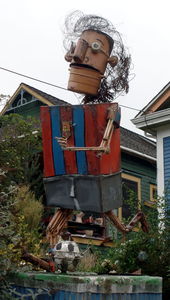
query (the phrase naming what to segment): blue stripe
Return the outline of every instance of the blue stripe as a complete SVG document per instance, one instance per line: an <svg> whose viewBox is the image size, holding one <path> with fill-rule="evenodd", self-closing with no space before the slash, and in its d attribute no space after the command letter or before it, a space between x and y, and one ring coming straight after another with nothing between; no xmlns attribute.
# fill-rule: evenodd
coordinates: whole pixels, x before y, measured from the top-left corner
<svg viewBox="0 0 170 300"><path fill-rule="evenodd" d="M63 152L55 137L61 137L60 122L60 114L59 107L50 107L51 120L52 124L52 143L53 155L54 163L55 175L61 175L65 174L64 157Z"/></svg>
<svg viewBox="0 0 170 300"><path fill-rule="evenodd" d="M85 145L85 139L84 134L85 130L84 125L84 114L83 107L81 106L74 106L73 111L73 116L74 132L75 142L75 146L80 147L84 147ZM77 165L78 173L81 174L87 174L87 164L85 151L76 151Z"/></svg>

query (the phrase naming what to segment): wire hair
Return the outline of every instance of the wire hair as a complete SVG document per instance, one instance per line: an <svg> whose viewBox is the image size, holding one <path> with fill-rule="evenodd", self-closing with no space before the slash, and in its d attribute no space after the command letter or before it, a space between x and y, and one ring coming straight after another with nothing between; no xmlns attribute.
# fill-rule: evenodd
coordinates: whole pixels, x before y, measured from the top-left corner
<svg viewBox="0 0 170 300"><path fill-rule="evenodd" d="M129 73L131 61L131 57L124 45L120 34L109 20L99 16L90 14L88 15L83 14L83 12L79 11L74 11L66 17L64 27L64 33L65 37L63 42L64 46L67 51L70 49L71 43L76 41L81 35L83 31L88 30L94 30L99 31L111 37L114 41L113 48L111 52L110 56L117 56L118 60L117 64L113 69L108 63L107 65L104 77L101 81L100 88L97 96L85 95L82 101L84 103L97 102L95 103L106 102L112 102L120 94L128 93L129 89Z"/></svg>

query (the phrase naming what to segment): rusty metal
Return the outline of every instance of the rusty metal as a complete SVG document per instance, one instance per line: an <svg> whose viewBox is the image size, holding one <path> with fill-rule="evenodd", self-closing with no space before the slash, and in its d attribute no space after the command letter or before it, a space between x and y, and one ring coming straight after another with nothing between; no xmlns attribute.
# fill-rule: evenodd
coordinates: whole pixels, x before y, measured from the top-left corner
<svg viewBox="0 0 170 300"><path fill-rule="evenodd" d="M88 42L85 40L81 38L81 39L78 40L77 45L74 52L73 57L74 62L79 63L83 63L86 53L87 49L89 46Z"/></svg>
<svg viewBox="0 0 170 300"><path fill-rule="evenodd" d="M127 230L126 229L126 228L124 224L122 224L118 217L112 212L114 211L109 211L105 213L104 214L118 230L123 233L127 233L129 231Z"/></svg>
<svg viewBox="0 0 170 300"><path fill-rule="evenodd" d="M61 234L63 230L66 226L66 224L69 219L70 215L71 215L73 210L69 209L58 209L55 215L54 215L47 228L47 239L49 240L51 247L54 247L55 245L58 241ZM149 230L147 222L144 215L142 211L138 211L138 212L132 219L129 223L128 225L124 225L116 215L111 210L109 211L104 213L104 215L118 230L124 234L126 234L131 231L132 231L136 224L139 222L141 223L141 227L144 232L148 233Z"/></svg>
<svg viewBox="0 0 170 300"><path fill-rule="evenodd" d="M124 225L119 219L113 212L114 211L111 211L104 213L114 225L119 231L123 233L127 233L133 230L133 229L138 222L142 223L141 224L141 227L144 232L148 233L149 229L146 219L142 211L138 211L138 212L132 219L129 223L128 225Z"/></svg>
<svg viewBox="0 0 170 300"><path fill-rule="evenodd" d="M53 261L50 261L48 262L43 259L42 259L27 252L26 252L22 255L22 259L33 264L34 265L39 267L49 272L55 272L55 265Z"/></svg>
<svg viewBox="0 0 170 300"><path fill-rule="evenodd" d="M83 68L79 66L81 65L72 65L70 71L70 75L68 85L68 89L75 92L84 94L95 95L99 92L98 91L100 84L101 80L103 77L104 76L97 71L93 69L87 68Z"/></svg>
<svg viewBox="0 0 170 300"><path fill-rule="evenodd" d="M101 32L98 32L94 30L85 30L81 35L76 46L75 51L73 55L73 60L71 61L71 65L78 61L75 61L74 55L78 53L82 50L83 50L83 54L81 57L81 65L82 63L84 68L84 66L93 68L102 74L104 74L108 60L109 57L112 49L111 44L113 45L113 41L112 38L105 34ZM99 45L99 48L95 52L94 45ZM85 49L86 53L84 54Z"/></svg>
<svg viewBox="0 0 170 300"><path fill-rule="evenodd" d="M69 121L62 121L62 136L65 138L69 138L71 135L71 125Z"/></svg>
<svg viewBox="0 0 170 300"><path fill-rule="evenodd" d="M71 66L70 72L70 76L68 84L68 89L76 92L86 94L93 95L97 95L100 85L102 77L103 78L106 68L108 62L113 66L117 65L117 61L115 57L109 60L110 54L112 50L113 42L112 38L106 34L99 31L91 30L85 30L81 35L77 43L76 47L71 49L66 55L65 57L67 61L71 61L70 68Z"/></svg>
<svg viewBox="0 0 170 300"><path fill-rule="evenodd" d="M72 42L71 41L71 45L69 50L66 54L65 56L65 60L68 62L72 62L70 61L72 60L76 45Z"/></svg>
<svg viewBox="0 0 170 300"><path fill-rule="evenodd" d="M148 233L149 229L144 213L142 211L138 211L138 212L132 219L129 223L130 224L126 225L126 228L130 231L134 228L135 224L140 221L142 230L147 233Z"/></svg>

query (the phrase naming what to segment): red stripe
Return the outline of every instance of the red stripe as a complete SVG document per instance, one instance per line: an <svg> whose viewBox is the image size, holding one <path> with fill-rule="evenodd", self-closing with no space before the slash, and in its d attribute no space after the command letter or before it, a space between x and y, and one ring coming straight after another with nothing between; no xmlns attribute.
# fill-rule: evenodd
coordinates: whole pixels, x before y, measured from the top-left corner
<svg viewBox="0 0 170 300"><path fill-rule="evenodd" d="M74 144L74 133L72 125L72 107L70 106L61 106L60 109L60 119L62 120L61 122L61 132L63 123L62 122L68 122L70 125L70 134L71 134L68 139L68 142L70 146L73 146ZM76 156L75 152L65 150L64 153L64 157L66 174L75 174L77 173ZM63 134L62 135L63 137Z"/></svg>
<svg viewBox="0 0 170 300"><path fill-rule="evenodd" d="M96 121L96 105L84 105L85 119L85 143L86 147L97 146L98 146L100 142L98 139L98 131ZM88 168L88 174L97 175L100 173L100 164L99 159L98 157L97 159L96 152L92 151L86 151L87 162Z"/></svg>
<svg viewBox="0 0 170 300"><path fill-rule="evenodd" d="M42 128L42 141L43 149L44 167L44 176L47 177L53 176L55 175L53 162L52 145L52 140L51 121L50 116L49 107L45 106L40 108L40 113Z"/></svg>
<svg viewBox="0 0 170 300"><path fill-rule="evenodd" d="M110 146L110 152L109 154L105 154L102 156L101 163L101 173L104 174L110 174L115 173L120 171L120 156L121 158L120 151L120 130L118 127L113 133Z"/></svg>
<svg viewBox="0 0 170 300"><path fill-rule="evenodd" d="M110 147L110 153L108 154L103 154L100 159L100 174L112 174L116 172L120 171L120 130L116 129L112 137ZM100 141L101 142L107 123L107 121L108 109L111 104L107 103L108 104L103 104L97 105L97 121L98 133L98 137Z"/></svg>

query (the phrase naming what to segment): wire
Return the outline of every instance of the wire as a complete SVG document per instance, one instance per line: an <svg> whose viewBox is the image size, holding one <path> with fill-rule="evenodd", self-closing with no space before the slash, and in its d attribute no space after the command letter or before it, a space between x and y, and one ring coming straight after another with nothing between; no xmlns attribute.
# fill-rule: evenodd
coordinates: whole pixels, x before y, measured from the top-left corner
<svg viewBox="0 0 170 300"><path fill-rule="evenodd" d="M54 84L52 84L51 83L41 80L40 80L36 78L23 74L17 72L1 67L0 68L0 69L14 74L20 76L33 80L39 82L44 83L44 84L59 88L64 90L68 91L70 91L65 88Z"/></svg>
<svg viewBox="0 0 170 300"><path fill-rule="evenodd" d="M141 111L143 111L132 107L131 107L123 105L118 105L121 107L127 108L132 110L140 112Z"/></svg>
<svg viewBox="0 0 170 300"><path fill-rule="evenodd" d="M10 70L6 68L0 67L1 70L12 73L13 74L27 78L41 83L51 86L64 90L69 92L73 92L73 93L76 97L79 100L76 94L75 93L75 92L69 90L63 87L47 82L33 77L23 74L20 73L12 70ZM131 107L123 105L118 105L121 107L122 107L136 111L137 111L139 112L143 110L141 110ZM0 105L2 105L1 103Z"/></svg>

